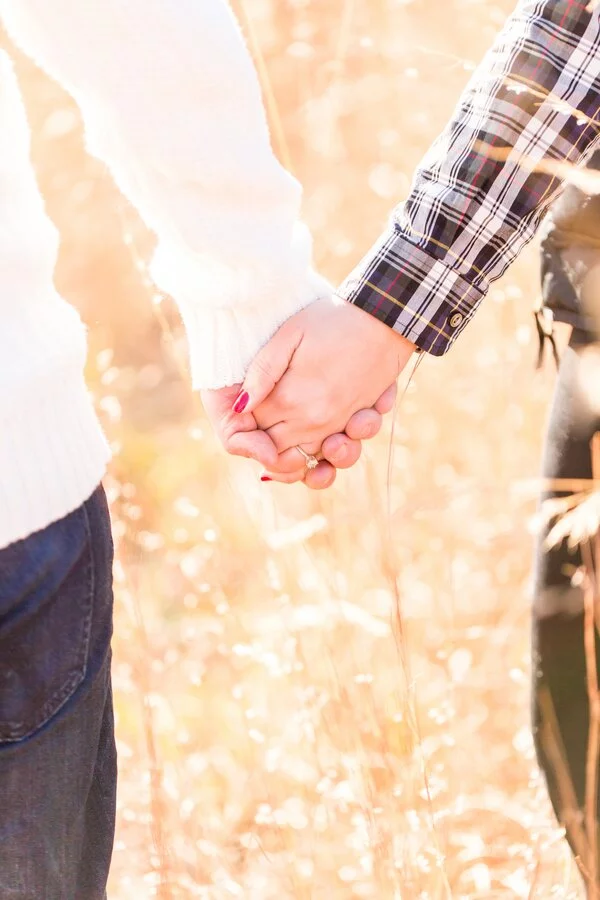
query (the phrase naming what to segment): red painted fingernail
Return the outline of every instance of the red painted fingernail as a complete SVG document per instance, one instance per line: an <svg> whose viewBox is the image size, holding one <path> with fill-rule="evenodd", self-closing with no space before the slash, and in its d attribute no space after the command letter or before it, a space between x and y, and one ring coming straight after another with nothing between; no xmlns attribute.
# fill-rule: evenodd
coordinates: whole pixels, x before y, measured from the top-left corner
<svg viewBox="0 0 600 900"><path fill-rule="evenodd" d="M242 413L246 408L248 404L250 398L248 392L244 390L242 390L237 397L233 406L233 411L238 414Z"/></svg>
<svg viewBox="0 0 600 900"><path fill-rule="evenodd" d="M266 475L262 475L260 479L262 483L263 482L271 482L273 479L270 477Z"/></svg>

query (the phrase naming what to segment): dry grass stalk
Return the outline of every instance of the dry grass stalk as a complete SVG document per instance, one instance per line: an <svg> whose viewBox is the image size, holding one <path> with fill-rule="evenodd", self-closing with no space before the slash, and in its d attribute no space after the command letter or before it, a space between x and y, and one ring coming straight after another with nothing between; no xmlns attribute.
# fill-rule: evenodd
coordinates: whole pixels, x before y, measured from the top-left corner
<svg viewBox="0 0 600 900"><path fill-rule="evenodd" d="M597 601L597 593L593 571L593 560L589 543L584 543L581 548L586 574L584 584L584 639L587 687L589 707L589 729L586 759L586 782L584 808L584 817L588 848L585 876L590 900L598 900L599 895L598 872L598 844L597 811L598 769L600 746L600 698L598 688L596 649L595 609Z"/></svg>
<svg viewBox="0 0 600 900"><path fill-rule="evenodd" d="M572 184L583 192L592 195L600 193L600 173L595 170L584 168L566 160L540 159L533 159L524 154L520 154L519 159L519 165L531 172L549 175L565 183ZM478 152L485 152L490 159L506 162L514 152L514 148L497 148L482 142L476 142ZM589 118L574 108L569 107L569 111L591 126L600 127L600 120ZM537 95L534 90L527 88L528 92ZM543 99L553 99L549 95ZM515 82L516 87L521 85ZM548 200L552 199L549 194Z"/></svg>
<svg viewBox="0 0 600 900"><path fill-rule="evenodd" d="M583 559L587 574L584 593L585 608L584 619L584 631L587 683L590 717L586 768L585 820L589 851L588 866L589 878L588 889L591 900L597 900L600 895L600 886L598 880L598 826L597 819L598 769L600 758L600 698L598 682L595 621L599 598L597 575L598 557L594 558L592 551L592 542L598 543L598 528L587 543L582 546ZM595 434L591 443L592 463L594 480L600 475L600 434Z"/></svg>

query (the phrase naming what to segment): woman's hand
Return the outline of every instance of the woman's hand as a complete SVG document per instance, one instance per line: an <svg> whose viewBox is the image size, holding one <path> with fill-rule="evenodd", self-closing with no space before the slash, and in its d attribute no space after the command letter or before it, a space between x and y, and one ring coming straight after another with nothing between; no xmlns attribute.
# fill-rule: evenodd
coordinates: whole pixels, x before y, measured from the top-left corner
<svg viewBox="0 0 600 900"><path fill-rule="evenodd" d="M241 385L215 390L206 390L201 392L204 408L217 434L228 453L253 459L261 463L265 470L264 480L275 480L287 483L302 481L311 489L323 489L329 487L335 480L337 468L349 468L357 462L361 453L361 442L376 435L381 428L383 415L392 409L395 401L396 389L393 384L377 402L372 409L361 410L351 418L344 433L338 433L327 438L323 444L321 455L322 460L317 468L307 472L304 459L298 451L281 459L271 438L260 430L252 413L235 413L232 408L240 392Z"/></svg>

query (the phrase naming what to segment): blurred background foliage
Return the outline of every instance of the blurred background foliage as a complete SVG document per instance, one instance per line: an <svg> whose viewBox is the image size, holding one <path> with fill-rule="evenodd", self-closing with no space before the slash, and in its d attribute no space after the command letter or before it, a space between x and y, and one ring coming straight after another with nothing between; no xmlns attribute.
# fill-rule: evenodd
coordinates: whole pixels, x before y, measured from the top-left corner
<svg viewBox="0 0 600 900"><path fill-rule="evenodd" d="M153 239L114 187L102 164L86 155L77 110L65 94L4 40L17 64L33 128L33 157L50 213L64 239L57 278L61 292L79 308L90 330L89 382L116 455L108 480L117 547L114 667L120 758L119 820L110 897L287 899L578 897L578 877L554 820L534 758L528 718L530 529L541 436L555 373L534 371L536 351L531 310L539 292L536 248L529 248L491 295L458 346L443 360L426 359L404 391L395 414L354 472L342 474L329 494L261 484L252 465L224 457L188 384L185 340L174 305L156 295L144 272ZM232 4L267 72L274 146L305 185L305 217L313 229L318 266L337 283L379 234L393 206L407 194L413 169L450 114L466 81L514 5L509 0L237 0Z"/></svg>

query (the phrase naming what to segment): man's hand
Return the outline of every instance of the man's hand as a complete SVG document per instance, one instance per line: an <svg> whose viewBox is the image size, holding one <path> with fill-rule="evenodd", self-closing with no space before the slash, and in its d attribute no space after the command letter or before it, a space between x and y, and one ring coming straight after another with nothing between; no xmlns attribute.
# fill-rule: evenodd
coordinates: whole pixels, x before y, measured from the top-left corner
<svg viewBox="0 0 600 900"><path fill-rule="evenodd" d="M393 409L396 401L397 388L395 383L388 388L371 409L363 409L354 414L349 421L343 434L336 434L327 438L323 443L320 454L323 458L316 469L307 471L304 458L298 451L293 449L281 455L276 465L271 467L263 475L264 480L276 481L289 484L302 481L314 489L324 489L331 486L335 480L338 469L350 468L357 463L362 451L362 441L375 437L380 431L384 415Z"/></svg>
<svg viewBox="0 0 600 900"><path fill-rule="evenodd" d="M243 420L252 413L257 424L268 436L279 453L278 472L284 467L297 470L299 462L298 444L309 454L320 452L327 437L343 432L352 417L360 410L372 408L405 367L415 348L413 344L370 314L344 301L327 299L317 301L288 320L261 351L250 365L240 397L245 410Z"/></svg>

